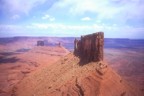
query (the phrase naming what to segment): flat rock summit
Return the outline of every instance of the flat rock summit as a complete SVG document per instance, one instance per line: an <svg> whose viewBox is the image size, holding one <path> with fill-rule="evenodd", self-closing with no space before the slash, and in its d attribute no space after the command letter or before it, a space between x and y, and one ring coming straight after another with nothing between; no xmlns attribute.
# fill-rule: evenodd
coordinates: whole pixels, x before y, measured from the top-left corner
<svg viewBox="0 0 144 96"><path fill-rule="evenodd" d="M74 53L70 52L72 53L67 52L67 55L64 55L55 62L53 62L48 66L42 67L42 68L31 73L17 84L17 85L13 87L12 94L12 96L143 96L143 94L137 89L132 86L119 75L111 68L108 65L104 59L104 53L103 49L104 43L104 33L102 32L97 32L99 33L94 33L89 35L81 36L80 40L76 39L74 41ZM37 46L39 47L34 49L36 50L31 50L31 52L41 52L40 50L41 48L44 55L45 53L43 52L48 50L47 49L40 41L38 44L43 46ZM45 58L41 58L41 62L43 59L47 59L46 56ZM45 63L47 62L42 62Z"/></svg>

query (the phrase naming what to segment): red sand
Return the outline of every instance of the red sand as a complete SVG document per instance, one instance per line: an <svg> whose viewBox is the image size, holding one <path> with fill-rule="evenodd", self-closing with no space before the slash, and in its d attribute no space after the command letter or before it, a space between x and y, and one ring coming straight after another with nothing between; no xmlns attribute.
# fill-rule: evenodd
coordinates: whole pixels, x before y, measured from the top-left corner
<svg viewBox="0 0 144 96"><path fill-rule="evenodd" d="M27 52L18 54L13 53L10 55L8 55L4 54L0 56L1 57L0 68L0 96L10 96L10 92L14 85L15 85L20 82L23 78L29 75L30 73L36 71L34 70L39 70L44 67L49 65L52 64L58 60L62 57L69 53L65 48L61 47L36 47Z"/></svg>

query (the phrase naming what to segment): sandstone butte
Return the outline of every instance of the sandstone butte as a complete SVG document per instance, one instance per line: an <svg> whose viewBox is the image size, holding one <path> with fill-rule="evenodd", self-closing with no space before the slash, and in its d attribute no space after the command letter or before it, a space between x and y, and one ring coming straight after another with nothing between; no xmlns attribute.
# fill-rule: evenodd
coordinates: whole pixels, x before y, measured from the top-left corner
<svg viewBox="0 0 144 96"><path fill-rule="evenodd" d="M74 53L70 53L67 55L61 58L56 62L50 65L51 66L46 66L43 68L32 73L28 76L24 78L21 82L14 87L12 91L12 96L143 96L143 95L140 91L133 87L126 81L122 78L115 72L111 69L105 61L103 61L103 47L104 43L103 42L104 38L104 34L103 32L100 32L96 33L84 36L81 37L81 41L76 39L74 44L75 48Z"/></svg>

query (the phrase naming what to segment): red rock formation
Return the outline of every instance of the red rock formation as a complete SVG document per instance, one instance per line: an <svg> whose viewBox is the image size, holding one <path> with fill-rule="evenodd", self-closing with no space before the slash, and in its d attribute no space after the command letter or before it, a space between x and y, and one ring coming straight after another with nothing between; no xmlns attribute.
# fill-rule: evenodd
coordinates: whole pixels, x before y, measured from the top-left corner
<svg viewBox="0 0 144 96"><path fill-rule="evenodd" d="M62 46L61 42L59 42L58 45L60 48Z"/></svg>
<svg viewBox="0 0 144 96"><path fill-rule="evenodd" d="M103 53L104 37L104 33L102 32L96 32L98 33L88 34L90 35L81 36L81 40L79 40L75 39L74 44L74 53L79 56L80 56L81 59L87 62L96 61L102 61L103 59Z"/></svg>
<svg viewBox="0 0 144 96"><path fill-rule="evenodd" d="M74 42L74 53L76 54L79 49L78 48L78 44L79 40L75 39Z"/></svg>
<svg viewBox="0 0 144 96"><path fill-rule="evenodd" d="M44 46L44 41L37 41L37 46Z"/></svg>

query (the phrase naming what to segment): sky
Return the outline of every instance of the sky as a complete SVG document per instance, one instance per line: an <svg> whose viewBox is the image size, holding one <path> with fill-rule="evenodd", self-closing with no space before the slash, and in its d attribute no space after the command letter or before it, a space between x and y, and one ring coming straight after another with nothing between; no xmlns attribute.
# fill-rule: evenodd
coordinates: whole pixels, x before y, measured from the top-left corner
<svg viewBox="0 0 144 96"><path fill-rule="evenodd" d="M0 0L0 37L26 36L38 36L67 37L71 37L84 35L93 33L101 31L104 32L106 38L121 38L140 39L144 39L144 0Z"/></svg>

